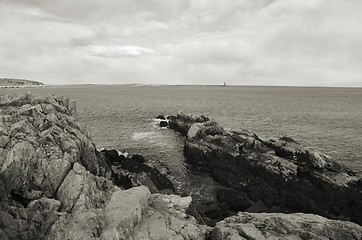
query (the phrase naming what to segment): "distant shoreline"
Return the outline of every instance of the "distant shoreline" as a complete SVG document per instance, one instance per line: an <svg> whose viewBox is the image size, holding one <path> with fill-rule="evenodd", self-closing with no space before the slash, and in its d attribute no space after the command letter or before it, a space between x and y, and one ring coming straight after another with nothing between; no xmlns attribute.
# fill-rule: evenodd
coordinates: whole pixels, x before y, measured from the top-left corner
<svg viewBox="0 0 362 240"><path fill-rule="evenodd" d="M221 85L213 85L209 84L205 85L197 84L194 85L190 84L178 84L174 85L162 84L63 84L59 85L44 85L40 87L78 87L87 86L91 87L104 86L124 86L145 87L220 87L224 88L241 87L272 88L311 88L315 89L322 88L334 88L339 89L337 88L358 89L362 89L362 86L355 86L357 87L349 86L288 86L266 85L225 85L227 86Z"/></svg>
<svg viewBox="0 0 362 240"><path fill-rule="evenodd" d="M47 85L21 85L17 86L0 86L0 88L5 89L12 88L10 89L21 88L41 88L49 86Z"/></svg>
<svg viewBox="0 0 362 240"><path fill-rule="evenodd" d="M32 80L23 79L9 78L0 78L0 88L32 88L41 87L45 85L41 82Z"/></svg>

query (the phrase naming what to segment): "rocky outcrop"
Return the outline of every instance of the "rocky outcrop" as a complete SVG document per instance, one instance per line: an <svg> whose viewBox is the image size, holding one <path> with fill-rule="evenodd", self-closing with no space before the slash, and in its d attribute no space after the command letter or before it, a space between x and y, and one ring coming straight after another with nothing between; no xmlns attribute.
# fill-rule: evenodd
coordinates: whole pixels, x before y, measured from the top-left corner
<svg viewBox="0 0 362 240"><path fill-rule="evenodd" d="M138 239L133 236L146 233L142 230L136 230L155 215L163 217L164 221L157 222L176 234L185 231L184 235L202 239L207 233L207 228L196 224L196 220L186 215L183 210L188 207L182 204L185 200L180 200L182 208L179 212L169 201L170 197L162 194L153 196L148 188L140 185L144 183L152 186L156 189L172 187L165 176L146 164L141 156L137 155L118 160L122 171L127 171L127 178L131 183L128 190L123 190L123 185L117 186L112 181L114 177L114 164L102 153L97 151L89 136L76 120L76 114L75 103L63 97L47 96L36 97L29 94L25 96L1 96L0 103L0 192L0 239ZM169 218L181 225L182 229L169 225ZM140 181L142 173L146 175L144 179ZM192 228L192 234L187 230ZM152 202L157 202L154 207Z"/></svg>
<svg viewBox="0 0 362 240"><path fill-rule="evenodd" d="M316 215L296 213L294 214L270 213L240 213L235 216L230 217L218 223L213 231L212 240L244 240L285 239L293 239L297 240L312 239L324 240L335 239L343 239L358 240L362 239L362 227L354 223L345 221L331 220Z"/></svg>
<svg viewBox="0 0 362 240"><path fill-rule="evenodd" d="M75 103L65 98L60 98L52 96L34 97L29 94L24 96L1 96L0 107L0 166L1 210L1 233L2 239L35 239L45 237L51 228L57 221L62 212L69 214L91 208L100 206L108 200L112 192L113 184L108 180L111 176L110 168L107 163L98 158L94 145L88 135L80 126L75 118L76 114ZM101 183L107 182L107 194Z"/></svg>
<svg viewBox="0 0 362 240"><path fill-rule="evenodd" d="M216 122L208 121L201 123L197 121L192 121L193 117L187 117L183 114L179 114L170 118L170 126L182 133L187 133L184 149L184 153L187 162L201 171L209 173L215 180L225 186L231 194L219 194L223 197L218 199L229 205L228 209L243 211L259 211L254 207L248 208L247 202L257 203L265 211L298 212L313 213L335 219L345 219L362 224L362 212L356 209L362 209L362 180L358 174L345 168L325 155L317 152L311 151L301 146L291 138L282 138L278 140L263 140L256 135L247 131L240 132L226 131ZM238 205L232 202L236 196L243 200L244 204Z"/></svg>
<svg viewBox="0 0 362 240"><path fill-rule="evenodd" d="M181 112L176 115L177 116L172 116L168 117L169 119L169 128L174 129L174 130L183 134L186 135L188 131L192 124L197 123L202 123L210 120L209 119L209 118L203 115L199 115L195 114L188 115Z"/></svg>

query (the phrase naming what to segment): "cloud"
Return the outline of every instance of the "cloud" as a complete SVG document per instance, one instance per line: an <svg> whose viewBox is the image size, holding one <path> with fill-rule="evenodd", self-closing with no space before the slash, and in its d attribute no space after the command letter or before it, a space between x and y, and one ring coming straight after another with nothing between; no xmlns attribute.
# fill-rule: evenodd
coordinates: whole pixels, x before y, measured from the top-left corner
<svg viewBox="0 0 362 240"><path fill-rule="evenodd" d="M108 58L129 57L137 57L148 54L152 54L156 52L155 51L151 49L139 47L137 46L127 45L125 46L92 46L90 50L90 55L95 56Z"/></svg>
<svg viewBox="0 0 362 240"><path fill-rule="evenodd" d="M128 83L132 82L182 84L219 84L226 81L230 84L277 85L291 85L362 86L362 49L359 45L362 41L362 17L360 13L362 9L362 2L358 0L341 1L327 0L233 0L223 1L201 0L177 0L173 1L153 0L148 1L136 0L110 0L106 2L96 0L64 1L28 0L0 0L0 74L4 76L30 78L56 84L79 83Z"/></svg>

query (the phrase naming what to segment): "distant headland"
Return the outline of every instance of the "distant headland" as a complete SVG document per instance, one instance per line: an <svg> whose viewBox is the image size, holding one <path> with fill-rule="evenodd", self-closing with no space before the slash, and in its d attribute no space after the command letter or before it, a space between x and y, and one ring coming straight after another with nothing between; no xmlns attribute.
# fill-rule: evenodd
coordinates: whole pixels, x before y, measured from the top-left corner
<svg viewBox="0 0 362 240"><path fill-rule="evenodd" d="M0 88L14 88L33 87L39 87L44 86L44 84L38 81L21 79L7 78L0 78Z"/></svg>

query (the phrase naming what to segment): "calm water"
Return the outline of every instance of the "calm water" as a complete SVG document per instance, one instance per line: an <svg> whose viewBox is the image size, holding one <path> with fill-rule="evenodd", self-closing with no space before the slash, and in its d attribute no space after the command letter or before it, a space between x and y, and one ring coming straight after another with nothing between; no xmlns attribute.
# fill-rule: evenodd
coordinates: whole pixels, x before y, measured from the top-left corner
<svg viewBox="0 0 362 240"><path fill-rule="evenodd" d="M0 89L0 94L21 93L30 91L35 94L42 93L54 93L66 96L77 101L79 120L86 126L98 148L102 147L126 150L131 153L141 153L149 160L156 164L168 167L179 167L182 173L182 141L173 131L158 128L152 119L159 114L174 114L180 111L188 113L193 112L208 115L225 127L236 130L241 129L247 129L254 132L262 137L271 137L290 136L299 141L304 145L321 151L331 156L336 160L356 169L362 170L362 150L361 146L362 138L362 89L342 88L257 87L248 87L176 86L61 86L35 89Z"/></svg>

